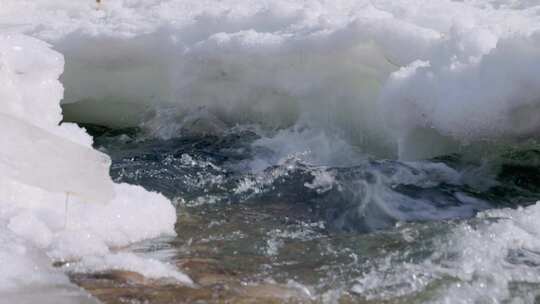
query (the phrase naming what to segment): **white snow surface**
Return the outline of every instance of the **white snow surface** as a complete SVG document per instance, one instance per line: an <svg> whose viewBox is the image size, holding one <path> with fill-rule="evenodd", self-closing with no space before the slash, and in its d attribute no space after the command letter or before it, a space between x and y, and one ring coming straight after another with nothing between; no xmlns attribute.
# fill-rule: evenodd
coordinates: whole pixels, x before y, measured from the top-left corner
<svg viewBox="0 0 540 304"><path fill-rule="evenodd" d="M184 283L190 283L189 278L166 265L157 266L160 262L136 258L124 259L118 265L111 257L110 248L125 246L130 243L163 235L174 235L176 212L169 200L157 193L151 193L138 186L113 183L108 174L109 157L91 148L92 139L83 130L72 124L60 124L61 114L59 103L64 89L58 79L63 69L63 57L44 42L24 35L12 33L0 33L0 126L2 130L0 142L0 257L2 268L0 275L0 303L95 303L87 294L71 284L64 273L52 267L53 260L79 261L92 258L110 260L107 265L121 269L131 270L144 269L146 263L153 268L152 276L170 276ZM64 208L67 199L69 209Z"/></svg>

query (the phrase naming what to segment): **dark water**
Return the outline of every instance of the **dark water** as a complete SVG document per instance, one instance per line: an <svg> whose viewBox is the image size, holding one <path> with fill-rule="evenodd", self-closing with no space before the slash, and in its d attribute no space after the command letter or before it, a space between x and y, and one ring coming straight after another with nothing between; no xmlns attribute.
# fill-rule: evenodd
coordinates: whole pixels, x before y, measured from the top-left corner
<svg viewBox="0 0 540 304"><path fill-rule="evenodd" d="M177 205L179 220L177 227L178 237L142 244L133 249L144 254L158 254L172 260L194 257L209 258L219 261L226 273L232 273L244 283L274 281L294 287L324 302L336 301L345 294L363 301L395 301L409 303L441 300L441 290L452 290L463 278L452 271L434 271L430 268L446 267L457 259L448 244L458 228L484 225L485 221L474 218L478 212L495 208L525 206L540 198L540 151L533 149L504 153L489 160L471 160L457 154L421 162L403 162L365 157L348 166L321 166L296 154L278 160L264 169L253 170L254 161L276 159L272 149L252 144L262 136L253 130L234 128L220 135L187 135L167 140L148 138L138 129L112 130L95 126L85 126L95 136L95 147L110 155L113 162L111 173L115 181L141 185L147 189L163 193ZM519 284L509 289L510 297L529 295L532 286ZM493 287L502 288L494 282ZM478 283L473 279L468 284Z"/></svg>

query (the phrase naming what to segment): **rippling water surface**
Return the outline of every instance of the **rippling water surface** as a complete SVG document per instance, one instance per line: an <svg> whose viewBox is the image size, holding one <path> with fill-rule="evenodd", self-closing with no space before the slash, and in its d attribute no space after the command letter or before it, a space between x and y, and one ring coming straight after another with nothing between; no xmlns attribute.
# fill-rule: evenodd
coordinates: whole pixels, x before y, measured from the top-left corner
<svg viewBox="0 0 540 304"><path fill-rule="evenodd" d="M264 137L255 127L235 127L219 135L190 134L167 140L148 138L138 129L112 130L88 125L95 138L95 146L110 155L113 161L111 173L116 181L142 185L146 188L163 193L175 202L178 211L177 238L146 242L132 247L137 252L172 261L185 268L194 267L203 272L209 268L219 267L218 274L242 284L280 283L312 300L330 302L346 299L353 301L413 303L431 301L439 302L478 299L489 302L502 298L532 301L540 294L538 282L518 275L522 270L534 277L539 275L540 253L525 247L510 250L490 243L478 244L484 250L508 250L500 261L508 272L498 275L487 257L484 266L483 253L468 243L491 238L490 232L501 219L485 210L526 206L540 197L539 151L532 148L521 151L507 151L486 161L475 160L456 154L420 162L402 162L364 156L339 166L321 165L308 156L312 151L297 151L281 157L270 147L258 144ZM197 283L209 277L197 276L196 271L191 273ZM217 280L226 287L229 280ZM195 258L206 262L192 264Z"/></svg>

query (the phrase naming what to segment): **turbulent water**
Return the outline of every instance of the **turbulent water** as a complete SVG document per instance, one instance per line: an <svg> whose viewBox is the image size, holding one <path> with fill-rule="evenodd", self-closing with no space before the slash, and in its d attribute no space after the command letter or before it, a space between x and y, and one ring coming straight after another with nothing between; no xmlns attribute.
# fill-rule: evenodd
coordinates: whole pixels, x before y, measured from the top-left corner
<svg viewBox="0 0 540 304"><path fill-rule="evenodd" d="M497 301L501 299L520 299L530 303L539 295L540 281L530 279L540 276L540 253L524 245L502 252L508 236L491 231L504 215L512 218L511 211L500 215L480 211L526 206L540 197L540 152L533 143L525 150L502 150L498 155L480 160L454 154L420 162L405 162L370 157L348 151L349 158L339 165L329 166L315 156L318 151L298 150L285 154L272 144L284 132L310 132L309 130L265 131L252 125L231 127L219 135L186 132L167 140L151 138L139 128L114 130L95 126L86 126L95 137L95 147L110 155L113 161L110 174L117 181L139 184L150 190L162 192L176 203L179 216L178 237L144 245L137 250L173 260L194 256L217 259L229 271L236 273L247 283L275 281L300 289L312 298L332 302L345 295L368 301L393 300L406 303L426 302ZM485 253L496 251L497 256Z"/></svg>

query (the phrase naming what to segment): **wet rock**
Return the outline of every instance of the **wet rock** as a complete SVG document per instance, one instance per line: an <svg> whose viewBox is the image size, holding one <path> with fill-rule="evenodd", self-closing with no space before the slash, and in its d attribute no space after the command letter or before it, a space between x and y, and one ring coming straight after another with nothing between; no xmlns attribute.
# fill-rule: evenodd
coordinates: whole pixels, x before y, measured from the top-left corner
<svg viewBox="0 0 540 304"><path fill-rule="evenodd" d="M251 285L245 286L239 291L245 298L252 299L263 299L286 300L307 301L309 300L306 295L295 289L287 287L283 285L273 284L259 284L255 285Z"/></svg>
<svg viewBox="0 0 540 304"><path fill-rule="evenodd" d="M153 304L176 303L305 303L312 302L301 291L283 285L270 283L250 284L244 284L233 274L224 272L216 261L211 259L185 259L181 264L187 267L200 267L192 277L196 283L196 287L167 283L157 280L150 280L135 272L115 270L103 273L91 274L72 274L71 279L101 301L105 303L115 304L120 303L140 303Z"/></svg>

